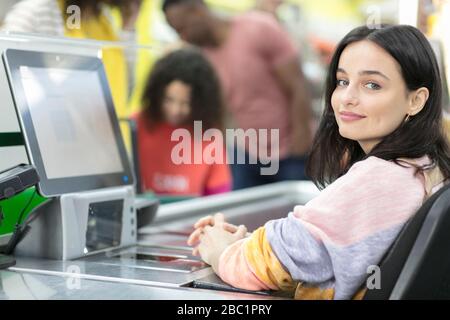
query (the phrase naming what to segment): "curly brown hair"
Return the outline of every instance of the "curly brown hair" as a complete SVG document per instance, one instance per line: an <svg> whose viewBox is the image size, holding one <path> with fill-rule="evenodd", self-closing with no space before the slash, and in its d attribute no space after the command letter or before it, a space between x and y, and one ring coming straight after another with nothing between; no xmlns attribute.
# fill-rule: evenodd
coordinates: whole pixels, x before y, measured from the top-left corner
<svg viewBox="0 0 450 320"><path fill-rule="evenodd" d="M219 81L213 68L206 58L197 49L189 48L175 51L165 56L156 63L150 76L143 95L144 113L151 128L155 124L163 121L162 104L166 88L170 83L177 80L182 82L191 87L191 112L189 122L202 121L204 129L215 128L222 129L223 100Z"/></svg>

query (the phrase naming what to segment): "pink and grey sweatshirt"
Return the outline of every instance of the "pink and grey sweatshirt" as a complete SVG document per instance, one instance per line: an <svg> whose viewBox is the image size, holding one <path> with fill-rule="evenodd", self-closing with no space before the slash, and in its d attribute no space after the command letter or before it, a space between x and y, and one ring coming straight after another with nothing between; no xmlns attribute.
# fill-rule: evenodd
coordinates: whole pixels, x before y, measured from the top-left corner
<svg viewBox="0 0 450 320"><path fill-rule="evenodd" d="M349 171L326 188L315 198L304 205L296 206L286 218L270 221L247 237L228 247L222 254L219 261L218 274L224 281L236 287L252 290L284 290L296 288L296 298L303 299L317 298L334 299L352 299L363 286L368 275L368 267L378 264L399 234L405 224L423 204L424 200L443 185L443 179L438 168L415 175L416 168L409 164L399 165L392 161L386 161L376 157L370 157L353 165ZM414 164L425 165L430 163L428 156L420 159L411 160ZM437 170L438 174L428 174Z"/></svg>

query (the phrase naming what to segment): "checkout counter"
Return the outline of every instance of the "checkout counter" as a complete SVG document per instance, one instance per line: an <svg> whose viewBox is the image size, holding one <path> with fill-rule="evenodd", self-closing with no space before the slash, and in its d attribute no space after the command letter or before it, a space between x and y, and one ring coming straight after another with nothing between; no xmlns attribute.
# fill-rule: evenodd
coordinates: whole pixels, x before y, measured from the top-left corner
<svg viewBox="0 0 450 320"><path fill-rule="evenodd" d="M187 247L186 241L193 224L198 218L213 212L223 212L231 223L246 224L252 231L268 220L282 217L297 204L305 203L318 192L307 182L287 182L273 185L254 188L206 198L190 200L160 206L155 219L152 223L139 229L136 244L120 248L110 249L73 260L47 259L15 255L18 263L7 271L0 271L0 276L3 288L0 292L0 299L171 299L214 300L229 299L281 299L267 292L251 293L236 291L226 285L215 276L212 269L191 255L191 248Z"/></svg>
<svg viewBox="0 0 450 320"><path fill-rule="evenodd" d="M222 211L230 223L244 224L252 231L271 219L285 217L294 206L306 203L319 192L311 182L287 182L202 198L161 205L135 194L133 169L122 137L97 43L90 41L44 39L5 35L0 38L0 50L3 60L0 69L0 93L4 102L1 107L0 132L21 133L25 145L5 148L0 147L0 156L5 156L0 169L23 162L33 164L42 178L37 188L39 195L47 200L33 211L31 230L15 250L16 265L0 272L0 299L200 299L277 299L284 298L268 292L245 292L226 285L197 257L191 256L191 249L186 243L194 222L206 215ZM0 234L0 247L11 235Z"/></svg>

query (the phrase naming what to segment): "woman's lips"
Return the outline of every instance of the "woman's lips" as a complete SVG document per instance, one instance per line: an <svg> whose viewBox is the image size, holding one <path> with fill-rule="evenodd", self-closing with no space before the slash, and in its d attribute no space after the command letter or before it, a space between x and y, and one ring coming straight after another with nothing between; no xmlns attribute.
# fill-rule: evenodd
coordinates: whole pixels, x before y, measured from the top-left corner
<svg viewBox="0 0 450 320"><path fill-rule="evenodd" d="M339 115L341 120L347 122L360 120L366 118L366 116L359 115L351 112L340 112Z"/></svg>

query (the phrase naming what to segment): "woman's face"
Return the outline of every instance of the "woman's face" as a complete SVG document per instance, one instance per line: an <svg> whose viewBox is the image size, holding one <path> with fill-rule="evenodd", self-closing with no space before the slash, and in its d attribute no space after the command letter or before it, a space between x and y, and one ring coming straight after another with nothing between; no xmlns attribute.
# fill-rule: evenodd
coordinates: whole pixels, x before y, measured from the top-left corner
<svg viewBox="0 0 450 320"><path fill-rule="evenodd" d="M164 97L162 105L163 114L166 121L170 124L174 126L179 126L183 125L188 121L191 111L190 100L191 102L191 88L186 84L177 80L170 83L166 88Z"/></svg>
<svg viewBox="0 0 450 320"><path fill-rule="evenodd" d="M337 85L332 97L332 105L341 136L358 142L366 153L370 152L381 140L400 126L411 109L412 98L402 77L399 64L383 49L372 42L365 40L350 44L343 51L340 58L336 75Z"/></svg>

